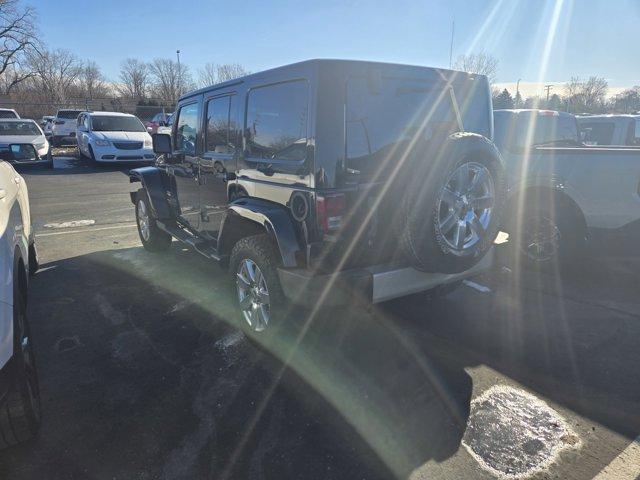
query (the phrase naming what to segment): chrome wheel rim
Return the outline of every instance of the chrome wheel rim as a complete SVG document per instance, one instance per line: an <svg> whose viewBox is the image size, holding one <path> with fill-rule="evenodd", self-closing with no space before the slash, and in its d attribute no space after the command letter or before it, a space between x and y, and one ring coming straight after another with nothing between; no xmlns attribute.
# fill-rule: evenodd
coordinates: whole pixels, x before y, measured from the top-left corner
<svg viewBox="0 0 640 480"><path fill-rule="evenodd" d="M450 175L440 193L437 204L437 228L441 236L447 245L454 253L465 254L485 237L492 218L495 196L495 187L493 178L488 168L480 163L470 162L461 165Z"/></svg>
<svg viewBox="0 0 640 480"><path fill-rule="evenodd" d="M521 247L526 256L533 261L539 263L547 262L551 260L557 255L560 244L560 230L553 220L545 216L532 217L525 223Z"/></svg>
<svg viewBox="0 0 640 480"><path fill-rule="evenodd" d="M251 330L255 332L259 332L263 331L268 327L270 318L270 307L269 294L267 286L266 279L257 264L252 259L243 259L239 264L236 274L236 280L237 292L240 308L245 321Z"/></svg>
<svg viewBox="0 0 640 480"><path fill-rule="evenodd" d="M137 205L138 221L139 230L142 237L144 241L149 241L150 235L149 217L147 212L145 203L143 200L139 200Z"/></svg>

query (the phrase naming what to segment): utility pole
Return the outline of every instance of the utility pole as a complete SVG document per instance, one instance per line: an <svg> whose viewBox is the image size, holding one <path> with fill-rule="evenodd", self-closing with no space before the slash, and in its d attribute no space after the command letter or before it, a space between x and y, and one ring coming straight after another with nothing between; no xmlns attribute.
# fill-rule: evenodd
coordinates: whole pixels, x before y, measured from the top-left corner
<svg viewBox="0 0 640 480"><path fill-rule="evenodd" d="M520 77L517 81L516 88L515 103L518 103L519 95L519 84L521 80ZM514 106L517 108L519 108L519 105L517 104Z"/></svg>
<svg viewBox="0 0 640 480"><path fill-rule="evenodd" d="M449 69L453 68L452 67L452 62L453 48L454 40L455 26L455 22L456 21L452 20L451 43L450 41L450 58Z"/></svg>
<svg viewBox="0 0 640 480"><path fill-rule="evenodd" d="M181 76L180 57L180 52L179 48L176 52L177 57L178 73L177 83L178 91L178 97L180 97L181 93Z"/></svg>
<svg viewBox="0 0 640 480"><path fill-rule="evenodd" d="M546 100L548 106L550 90L553 88L553 85L549 84L544 86L544 89L546 89Z"/></svg>

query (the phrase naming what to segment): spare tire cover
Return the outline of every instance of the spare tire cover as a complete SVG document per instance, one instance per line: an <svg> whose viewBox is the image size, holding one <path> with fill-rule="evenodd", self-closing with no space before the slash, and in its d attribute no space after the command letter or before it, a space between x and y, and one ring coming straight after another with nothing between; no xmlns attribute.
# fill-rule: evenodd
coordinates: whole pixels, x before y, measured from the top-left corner
<svg viewBox="0 0 640 480"><path fill-rule="evenodd" d="M469 269L482 259L492 245L498 233L506 194L506 174L503 160L493 143L481 135L470 133L454 133L438 146L426 145L415 148L411 155L410 167L412 171L408 181L403 201L403 221L401 239L402 250L415 268L426 272L457 273Z"/></svg>

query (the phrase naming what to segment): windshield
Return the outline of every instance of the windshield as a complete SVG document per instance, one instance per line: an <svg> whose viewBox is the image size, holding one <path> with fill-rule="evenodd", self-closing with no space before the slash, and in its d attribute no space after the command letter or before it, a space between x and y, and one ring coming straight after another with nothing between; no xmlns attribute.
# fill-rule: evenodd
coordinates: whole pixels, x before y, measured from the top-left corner
<svg viewBox="0 0 640 480"><path fill-rule="evenodd" d="M76 119L78 116L82 111L80 110L62 110L58 112L57 117L57 118L64 119Z"/></svg>
<svg viewBox="0 0 640 480"><path fill-rule="evenodd" d="M0 136L27 136L42 135L42 133L38 126L34 122L27 121L23 122L0 122Z"/></svg>
<svg viewBox="0 0 640 480"><path fill-rule="evenodd" d="M121 116L91 116L92 131L112 131L135 132L146 132L146 128L137 117Z"/></svg>

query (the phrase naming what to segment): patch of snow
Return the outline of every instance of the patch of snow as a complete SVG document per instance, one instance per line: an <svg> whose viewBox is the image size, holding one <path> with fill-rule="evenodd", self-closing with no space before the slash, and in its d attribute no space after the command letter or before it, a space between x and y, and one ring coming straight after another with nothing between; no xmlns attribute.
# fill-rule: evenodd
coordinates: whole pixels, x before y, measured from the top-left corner
<svg viewBox="0 0 640 480"><path fill-rule="evenodd" d="M224 352L225 351L241 342L245 338L241 331L235 331L222 337L218 340L214 344L216 348Z"/></svg>
<svg viewBox="0 0 640 480"><path fill-rule="evenodd" d="M543 401L528 392L509 386L496 385L492 387L471 402L471 408L467 426L462 443L476 461L485 469L501 478L522 478L543 470L557 458L559 452L567 448L577 448L581 445L578 436L573 433L563 418Z"/></svg>
<svg viewBox="0 0 640 480"><path fill-rule="evenodd" d="M64 222L57 223L53 223L45 224L43 228L59 229L64 228L68 228L86 226L94 225L96 220L90 219L86 219L84 220L76 220Z"/></svg>

